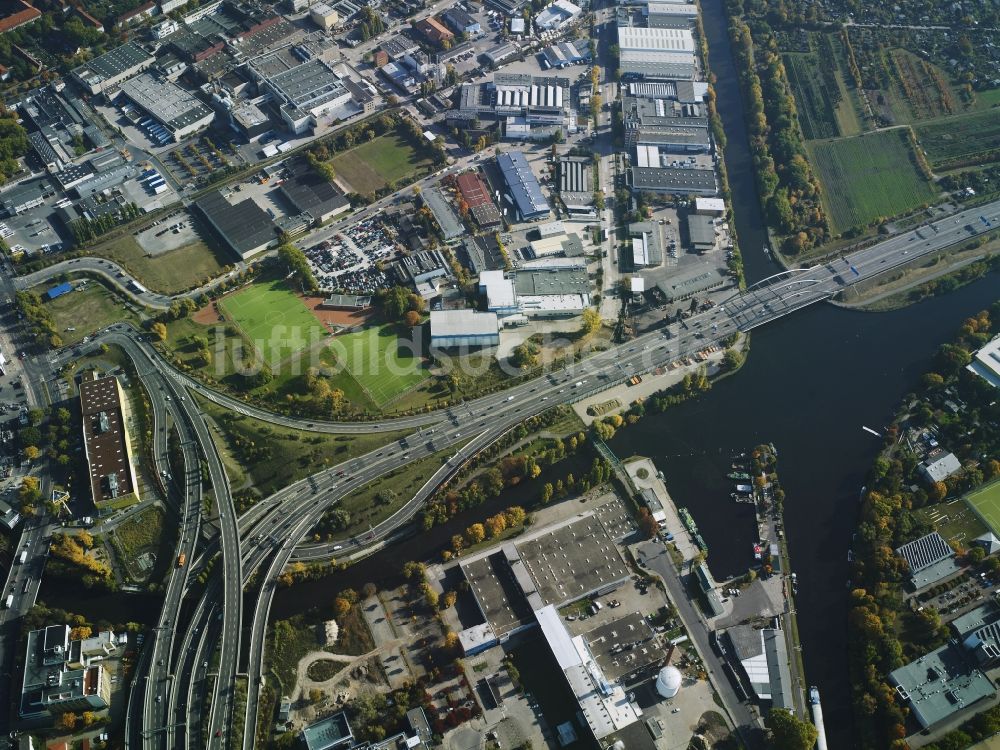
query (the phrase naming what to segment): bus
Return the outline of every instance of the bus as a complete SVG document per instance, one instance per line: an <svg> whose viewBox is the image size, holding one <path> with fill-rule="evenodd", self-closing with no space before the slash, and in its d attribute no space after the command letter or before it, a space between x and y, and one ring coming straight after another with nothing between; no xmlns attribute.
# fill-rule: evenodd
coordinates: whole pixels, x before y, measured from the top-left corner
<svg viewBox="0 0 1000 750"><path fill-rule="evenodd" d="M179 568L184 567L186 560L186 553L180 553L177 559L177 567Z"/></svg>

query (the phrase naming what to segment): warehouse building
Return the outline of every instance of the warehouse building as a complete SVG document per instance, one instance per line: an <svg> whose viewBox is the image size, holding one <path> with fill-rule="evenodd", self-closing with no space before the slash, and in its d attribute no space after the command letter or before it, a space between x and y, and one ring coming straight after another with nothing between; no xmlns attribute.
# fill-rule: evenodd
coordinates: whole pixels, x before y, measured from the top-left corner
<svg viewBox="0 0 1000 750"><path fill-rule="evenodd" d="M490 347L499 345L499 330L498 317L495 312L479 312L467 309L459 310L434 310L430 312L431 346L439 348L466 347Z"/></svg>
<svg viewBox="0 0 1000 750"><path fill-rule="evenodd" d="M696 77L697 70L693 35L689 29L623 26L618 28L620 55L620 68L624 80L636 78L658 80L690 80Z"/></svg>
<svg viewBox="0 0 1000 750"><path fill-rule="evenodd" d="M555 0L535 16L535 28L544 31L553 31L564 27L578 17L581 12L581 8L568 0Z"/></svg>
<svg viewBox="0 0 1000 750"><path fill-rule="evenodd" d="M467 127L474 121L493 121L501 123L505 137L522 140L550 138L557 133L565 135L576 130L576 118L570 107L569 79L560 77L544 77L513 73L496 73L492 82L463 84L460 89L456 107L447 113L448 124L459 128Z"/></svg>
<svg viewBox="0 0 1000 750"><path fill-rule="evenodd" d="M52 188L46 180L34 180L17 185L0 194L0 202L7 216L15 216L43 204L45 193Z"/></svg>
<svg viewBox="0 0 1000 750"><path fill-rule="evenodd" d="M402 258L396 266L397 273L402 283L408 283L415 287L416 292L426 299L431 299L438 294L438 280L450 278L452 274L451 266L440 250L435 249L413 253Z"/></svg>
<svg viewBox="0 0 1000 750"><path fill-rule="evenodd" d="M270 216L252 199L248 198L236 204L230 204L220 192L214 190L193 205L226 245L234 254L243 259L251 257L277 244L277 228Z"/></svg>
<svg viewBox="0 0 1000 750"><path fill-rule="evenodd" d="M133 41L105 53L73 70L72 75L93 95L98 95L113 89L123 82L149 68L155 61L155 57Z"/></svg>
<svg viewBox="0 0 1000 750"><path fill-rule="evenodd" d="M127 496L136 493L137 489L132 450L126 422L125 401L117 378L112 376L81 381L79 389L85 457L88 463L91 493L94 504L100 510Z"/></svg>
<svg viewBox="0 0 1000 750"><path fill-rule="evenodd" d="M298 214L307 214L312 222L323 223L349 209L349 202L336 186L316 173L305 160L300 159L287 167L288 175L279 188L281 193Z"/></svg>
<svg viewBox="0 0 1000 750"><path fill-rule="evenodd" d="M453 5L441 14L441 19L457 34L463 34L473 37L480 35L482 30L480 22L463 9Z"/></svg>
<svg viewBox="0 0 1000 750"><path fill-rule="evenodd" d="M455 239L465 234L465 227L460 218L451 205L445 198L438 188L432 187L422 191L420 197L424 204L431 212L440 229L445 240Z"/></svg>
<svg viewBox="0 0 1000 750"><path fill-rule="evenodd" d="M690 244L694 250L700 253L710 252L716 248L717 238L713 217L694 213L690 213L686 218L686 222Z"/></svg>
<svg viewBox="0 0 1000 750"><path fill-rule="evenodd" d="M544 61L550 68L561 69L573 65L588 63L592 59L589 50L582 42L577 43L566 41L549 46L542 52Z"/></svg>
<svg viewBox="0 0 1000 750"><path fill-rule="evenodd" d="M295 134L305 133L316 126L318 118L327 116L345 120L372 108L375 100L368 91L348 78L346 72L320 59L314 58L295 67L262 77L259 71L254 71L260 78L259 83L262 90L271 93L279 104L279 111L288 128Z"/></svg>
<svg viewBox="0 0 1000 750"><path fill-rule="evenodd" d="M791 678L785 635L782 630L771 628L756 629L748 625L738 625L725 630L724 635L731 648L731 652L742 668L757 699L768 702L771 708L784 708L794 711L794 690Z"/></svg>
<svg viewBox="0 0 1000 750"><path fill-rule="evenodd" d="M977 351L966 369L982 378L992 386L1000 388L1000 335Z"/></svg>
<svg viewBox="0 0 1000 750"><path fill-rule="evenodd" d="M901 546L894 551L906 561L910 574L911 584L915 590L920 590L945 578L960 570L954 549L939 533L935 531Z"/></svg>
<svg viewBox="0 0 1000 750"><path fill-rule="evenodd" d="M159 80L148 74L143 74L122 84L121 92L169 131L176 142L209 126L214 118L215 112L191 94L176 84L166 80Z"/></svg>
<svg viewBox="0 0 1000 750"><path fill-rule="evenodd" d="M458 176L456 183L461 195L474 219L481 228L492 228L501 225L501 215L494 202L487 187L477 172L467 172Z"/></svg>
<svg viewBox="0 0 1000 750"><path fill-rule="evenodd" d="M626 26L618 28L619 46L621 51L689 53L693 55L695 51L695 45L693 35L690 29L655 28Z"/></svg>
<svg viewBox="0 0 1000 750"><path fill-rule="evenodd" d="M574 215L596 216L596 211L594 204L594 192L592 184L593 168L593 163L591 159L586 157L563 156L558 161L560 191L559 196L569 214Z"/></svg>
<svg viewBox="0 0 1000 750"><path fill-rule="evenodd" d="M646 145L655 146L667 152L684 154L708 152L711 148L708 119L700 104L687 104L660 98L630 97L623 97L622 105L626 147L632 147Z"/></svg>
<svg viewBox="0 0 1000 750"><path fill-rule="evenodd" d="M652 0L642 5L641 12L647 26L651 28L686 29L690 30L693 26L698 15L699 10L696 4L688 3L656 2Z"/></svg>
<svg viewBox="0 0 1000 750"><path fill-rule="evenodd" d="M539 183L523 153L519 151L501 153L497 158L497 163L508 190L504 197L514 208L520 221L532 221L549 217L550 208L543 194Z"/></svg>
<svg viewBox="0 0 1000 750"><path fill-rule="evenodd" d="M655 162L648 159L645 162L640 158L630 171L632 190L679 195L700 195L713 196L719 193L714 169L710 167L662 166L658 158Z"/></svg>
<svg viewBox="0 0 1000 750"><path fill-rule="evenodd" d="M628 232L632 245L632 262L633 268L638 269L661 266L663 259L664 240L662 227L657 222L638 222L628 225Z"/></svg>

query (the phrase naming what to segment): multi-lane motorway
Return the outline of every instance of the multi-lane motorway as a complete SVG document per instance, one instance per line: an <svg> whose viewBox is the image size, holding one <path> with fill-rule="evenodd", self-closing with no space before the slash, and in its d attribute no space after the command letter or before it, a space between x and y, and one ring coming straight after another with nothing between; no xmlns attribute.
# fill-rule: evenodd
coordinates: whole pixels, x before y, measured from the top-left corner
<svg viewBox="0 0 1000 750"><path fill-rule="evenodd" d="M592 356L564 370L524 382L500 394L493 394L443 412L364 425L306 422L255 409L213 393L173 371L146 340L122 326L97 338L121 346L134 360L153 403L156 437L154 448L159 471L170 473L166 460L166 428L168 417L178 432L185 462L184 477L172 480L184 518L178 551L195 560L199 526L206 521L217 526L221 557L187 623L176 622L189 581L185 568L176 569L168 582L164 608L155 636L145 649L138 673L149 677L134 695L136 714L129 710L130 720L141 727L129 738L138 748L197 746L206 735L209 747L229 747L234 679L238 671L248 674L249 689L243 747L251 747L257 718L257 698L262 682L266 625L277 577L289 560L329 557L336 546L352 549L384 540L411 519L431 491L464 460L522 420L560 403L569 403L717 343L736 332L751 329L833 295L851 285L988 230L980 216L995 224L1000 218L999 202L956 214L856 252L837 261L781 274L749 289L708 312ZM365 431L410 428L417 430L403 442L396 442L307 478L258 503L238 520L234 512L226 478L206 425L184 389L190 386L224 404L259 418L309 430ZM452 446L457 452L405 507L360 539L344 539L320 545L300 546L322 514L344 496L392 470ZM202 520L200 459L206 463L214 501L214 513ZM242 616L243 582L259 571L253 614L245 624ZM209 713L204 717L194 685L205 680L208 663L217 657L208 698ZM245 668L239 670L241 636L245 632L250 639ZM178 648L173 634L184 632Z"/></svg>

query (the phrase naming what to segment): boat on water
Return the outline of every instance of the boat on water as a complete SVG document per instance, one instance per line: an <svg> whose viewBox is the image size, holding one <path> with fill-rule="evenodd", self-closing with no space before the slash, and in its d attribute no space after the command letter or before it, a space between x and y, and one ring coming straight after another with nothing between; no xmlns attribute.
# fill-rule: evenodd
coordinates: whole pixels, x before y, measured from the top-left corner
<svg viewBox="0 0 1000 750"><path fill-rule="evenodd" d="M738 481L750 481L751 478L749 474L745 472L732 472L727 474L727 478L731 480Z"/></svg>

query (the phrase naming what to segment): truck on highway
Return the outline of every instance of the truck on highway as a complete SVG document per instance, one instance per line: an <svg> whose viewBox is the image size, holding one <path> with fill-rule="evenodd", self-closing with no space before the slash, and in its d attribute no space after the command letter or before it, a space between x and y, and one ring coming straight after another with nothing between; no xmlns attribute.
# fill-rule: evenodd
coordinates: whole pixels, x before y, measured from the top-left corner
<svg viewBox="0 0 1000 750"><path fill-rule="evenodd" d="M186 553L180 553L177 559L177 567L179 568L184 567L186 560Z"/></svg>
<svg viewBox="0 0 1000 750"><path fill-rule="evenodd" d="M8 610L12 607L14 598L13 594L8 594L5 601L5 606Z"/></svg>
<svg viewBox="0 0 1000 750"><path fill-rule="evenodd" d="M18 558L18 563L23 565L26 561L27 557L27 552L26 550L22 550L19 555Z"/></svg>

